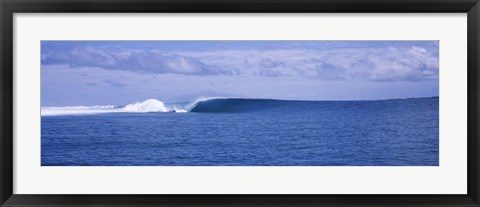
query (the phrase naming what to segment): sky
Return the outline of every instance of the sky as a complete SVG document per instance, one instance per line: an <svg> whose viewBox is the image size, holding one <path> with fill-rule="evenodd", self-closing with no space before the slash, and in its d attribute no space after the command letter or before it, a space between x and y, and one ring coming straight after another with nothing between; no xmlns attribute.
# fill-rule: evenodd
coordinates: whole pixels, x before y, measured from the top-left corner
<svg viewBox="0 0 480 207"><path fill-rule="evenodd" d="M153 98L168 103L183 102L206 97L233 97L301 100L368 100L439 96L439 41L433 41L41 41L41 86L42 106L83 106L106 105L124 105Z"/></svg>

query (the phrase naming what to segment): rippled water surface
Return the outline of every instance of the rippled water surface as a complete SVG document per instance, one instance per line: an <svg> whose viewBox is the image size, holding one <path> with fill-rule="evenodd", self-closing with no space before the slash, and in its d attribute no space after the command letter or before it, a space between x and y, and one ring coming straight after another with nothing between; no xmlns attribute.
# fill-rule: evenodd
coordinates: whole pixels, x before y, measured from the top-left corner
<svg viewBox="0 0 480 207"><path fill-rule="evenodd" d="M42 116L42 166L83 166L87 165L102 166L290 166L390 166L395 165L418 166L437 166L439 162L438 98L421 98L415 99L373 101L293 101L234 99L212 100L200 103L188 113L110 113L75 115Z"/></svg>

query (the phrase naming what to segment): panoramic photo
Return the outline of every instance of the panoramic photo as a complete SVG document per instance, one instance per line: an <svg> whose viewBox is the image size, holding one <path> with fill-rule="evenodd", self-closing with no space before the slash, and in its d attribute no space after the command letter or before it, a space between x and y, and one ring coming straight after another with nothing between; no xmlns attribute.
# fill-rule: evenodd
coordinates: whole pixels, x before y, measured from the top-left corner
<svg viewBox="0 0 480 207"><path fill-rule="evenodd" d="M103 41L41 41L41 166L439 166L439 41L429 41L237 41Z"/></svg>

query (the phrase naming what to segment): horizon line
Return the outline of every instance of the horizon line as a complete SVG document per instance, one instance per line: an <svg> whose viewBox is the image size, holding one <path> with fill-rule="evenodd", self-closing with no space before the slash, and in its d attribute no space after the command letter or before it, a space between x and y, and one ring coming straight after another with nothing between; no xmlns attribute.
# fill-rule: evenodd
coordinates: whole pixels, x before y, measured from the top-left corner
<svg viewBox="0 0 480 207"><path fill-rule="evenodd" d="M194 100L187 101L165 102L159 99L153 98L148 98L141 101L133 101L128 104L124 105L111 104L107 104L99 105L101 104L93 105L88 106L125 106L130 104L141 103L153 99L159 101L163 103L171 104L184 103L192 103L205 101L219 99L231 99L260 100L283 101L292 101L315 102L337 102L360 101L382 101L397 100L416 99L439 98L439 96L424 96L420 97L397 98L372 99L336 99L316 100L312 100L290 99L282 99L266 98L244 97L203 97L192 99ZM82 107L86 105L72 105L64 106L40 106L41 108L54 107Z"/></svg>

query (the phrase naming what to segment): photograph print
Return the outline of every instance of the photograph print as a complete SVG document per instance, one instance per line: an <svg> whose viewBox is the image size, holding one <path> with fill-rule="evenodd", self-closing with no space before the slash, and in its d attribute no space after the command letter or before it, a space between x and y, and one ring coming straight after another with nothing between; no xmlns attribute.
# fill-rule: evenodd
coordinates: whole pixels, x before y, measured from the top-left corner
<svg viewBox="0 0 480 207"><path fill-rule="evenodd" d="M41 41L41 166L439 166L439 41L323 41L319 40L299 41L232 40L204 41L49 41Z"/></svg>

